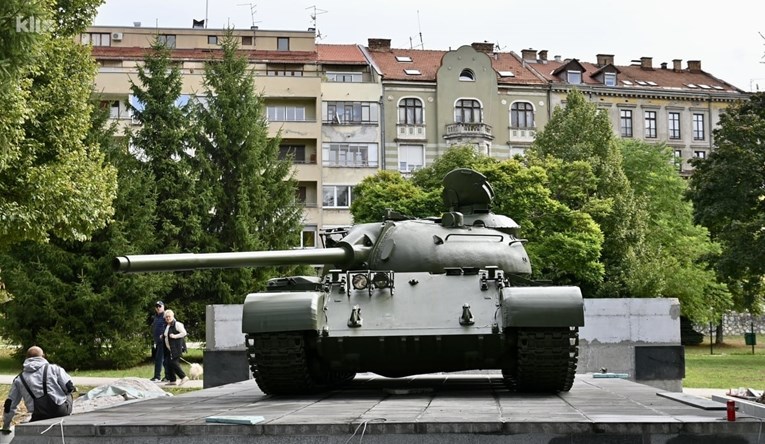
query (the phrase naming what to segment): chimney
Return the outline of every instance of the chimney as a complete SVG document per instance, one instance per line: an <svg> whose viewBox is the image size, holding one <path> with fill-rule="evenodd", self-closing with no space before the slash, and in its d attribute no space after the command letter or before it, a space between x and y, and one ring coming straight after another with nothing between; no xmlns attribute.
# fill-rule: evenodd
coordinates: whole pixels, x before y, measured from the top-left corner
<svg viewBox="0 0 765 444"><path fill-rule="evenodd" d="M614 55L610 54L598 54L596 55L597 61L597 65L599 66L603 66L614 63Z"/></svg>
<svg viewBox="0 0 765 444"><path fill-rule="evenodd" d="M640 63L641 69L645 69L649 70L653 69L652 66L652 57L641 57L640 59Z"/></svg>
<svg viewBox="0 0 765 444"><path fill-rule="evenodd" d="M699 60L690 60L687 62L688 68L689 72L701 72L701 61Z"/></svg>
<svg viewBox="0 0 765 444"><path fill-rule="evenodd" d="M673 64L673 71L678 72L682 71L682 67L681 65L682 59L674 59L672 60Z"/></svg>
<svg viewBox="0 0 765 444"><path fill-rule="evenodd" d="M540 50L538 53L538 57L540 61L545 62L547 62L548 52L548 50Z"/></svg>
<svg viewBox="0 0 765 444"><path fill-rule="evenodd" d="M662 62L660 65L662 70L666 70L668 65L667 62Z"/></svg>
<svg viewBox="0 0 765 444"><path fill-rule="evenodd" d="M493 53L495 45L491 43L485 41L483 42L475 42L471 44L471 45L476 51L486 53Z"/></svg>
<svg viewBox="0 0 765 444"><path fill-rule="evenodd" d="M556 55L555 54L554 59L557 62L561 62L562 58L562 56L560 55Z"/></svg>
<svg viewBox="0 0 765 444"><path fill-rule="evenodd" d="M537 58L537 54L536 50L532 49L522 49L521 52L523 61L528 62L536 62Z"/></svg>
<svg viewBox="0 0 765 444"><path fill-rule="evenodd" d="M370 51L389 51L391 48L390 44L392 39L370 38L368 40L368 47Z"/></svg>

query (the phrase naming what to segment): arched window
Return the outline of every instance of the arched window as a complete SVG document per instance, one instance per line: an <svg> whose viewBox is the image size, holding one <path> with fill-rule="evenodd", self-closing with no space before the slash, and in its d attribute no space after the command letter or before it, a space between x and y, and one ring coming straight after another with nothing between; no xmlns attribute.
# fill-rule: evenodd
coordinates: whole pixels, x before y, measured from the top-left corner
<svg viewBox="0 0 765 444"><path fill-rule="evenodd" d="M535 126L534 121L534 113L532 104L527 102L514 102L511 107L511 128L532 128Z"/></svg>
<svg viewBox="0 0 765 444"><path fill-rule="evenodd" d="M417 98L406 98L399 101L398 116L398 124L415 125L423 125L423 105L421 100Z"/></svg>
<svg viewBox="0 0 765 444"><path fill-rule="evenodd" d="M473 71L469 69L466 68L461 71L459 78L460 81L475 81L475 75Z"/></svg>
<svg viewBox="0 0 765 444"><path fill-rule="evenodd" d="M455 123L478 123L482 122L481 104L478 100L470 99L459 99L455 105Z"/></svg>

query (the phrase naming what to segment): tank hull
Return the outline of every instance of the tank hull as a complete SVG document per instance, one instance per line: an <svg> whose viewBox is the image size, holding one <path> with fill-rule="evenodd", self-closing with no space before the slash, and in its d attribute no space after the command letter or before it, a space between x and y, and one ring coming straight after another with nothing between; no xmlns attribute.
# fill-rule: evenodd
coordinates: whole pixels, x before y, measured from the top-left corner
<svg viewBox="0 0 765 444"><path fill-rule="evenodd" d="M392 288L354 289L351 285L324 285L320 291L276 292L255 293L248 295L244 305L243 331L247 336L251 366L256 379L268 393L283 394L319 390L341 383L355 372L370 372L392 377L435 372L492 369L502 370L509 387L516 390L556 392L569 389L575 372L578 353L578 327L583 325L583 302L578 287L509 287L501 280L487 280L488 272L483 270L465 274L395 273ZM275 370L261 371L279 352L268 347L285 349L285 343L300 344L291 355L294 361ZM345 283L351 282L356 274L375 275L375 271L349 271ZM286 382L281 376L295 371L294 367L302 368Z"/></svg>

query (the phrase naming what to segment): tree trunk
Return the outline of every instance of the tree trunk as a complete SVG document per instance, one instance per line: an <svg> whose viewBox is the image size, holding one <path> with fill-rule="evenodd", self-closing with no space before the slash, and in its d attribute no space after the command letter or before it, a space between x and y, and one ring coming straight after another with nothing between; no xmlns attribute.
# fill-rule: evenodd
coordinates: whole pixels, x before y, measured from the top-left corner
<svg viewBox="0 0 765 444"><path fill-rule="evenodd" d="M723 326L721 321L716 327L715 336L715 344L719 345L722 344L724 339L723 334Z"/></svg>

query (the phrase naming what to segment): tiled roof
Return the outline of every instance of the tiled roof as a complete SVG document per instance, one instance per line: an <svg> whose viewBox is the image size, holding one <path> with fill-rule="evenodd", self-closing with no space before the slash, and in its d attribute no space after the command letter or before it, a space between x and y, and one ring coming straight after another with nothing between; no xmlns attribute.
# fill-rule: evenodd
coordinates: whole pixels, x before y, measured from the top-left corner
<svg viewBox="0 0 765 444"><path fill-rule="evenodd" d="M240 50L238 52L252 61L257 61L283 63L312 63L317 61L317 56L316 52L306 51L274 51L252 50ZM93 57L97 59L126 60L138 60L143 58L152 48L130 47L102 47L98 46L92 48ZM178 60L185 60L204 61L213 58L219 58L222 54L222 50L218 49L173 49L171 52L171 59Z"/></svg>
<svg viewBox="0 0 765 444"><path fill-rule="evenodd" d="M398 49L392 48L388 50L370 50L369 53L381 71L384 80L397 80L429 82L434 82L443 57L448 51L438 50ZM500 77L498 73L498 84L542 84L547 83L540 79L531 71L523 67L518 56L513 53L501 52L486 55L490 57L494 69L497 73L502 72L512 72L513 76ZM404 70L418 70L420 74L407 74ZM412 61L398 61L397 56L399 59L408 57Z"/></svg>
<svg viewBox="0 0 765 444"><path fill-rule="evenodd" d="M716 92L742 92L737 88L703 71L692 72L687 69L676 71L670 68L665 69L659 68L646 69L638 65L619 66L613 65L620 71L617 75L617 83L619 88L625 88L674 91L695 92L705 91ZM553 73L567 64L569 60L560 61L550 60L545 63L530 63L529 65L547 79L555 84L565 84L565 79L558 78ZM578 61L585 70L582 75L582 84L587 85L603 85L602 82L591 76L602 68L594 63ZM699 85L709 86L709 88L705 88ZM652 81L655 85L648 83Z"/></svg>
<svg viewBox="0 0 765 444"><path fill-rule="evenodd" d="M356 44L316 44L319 63L336 64L368 64L362 52Z"/></svg>

